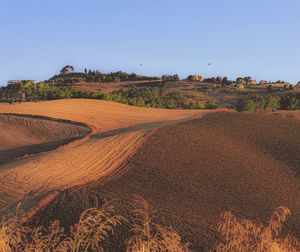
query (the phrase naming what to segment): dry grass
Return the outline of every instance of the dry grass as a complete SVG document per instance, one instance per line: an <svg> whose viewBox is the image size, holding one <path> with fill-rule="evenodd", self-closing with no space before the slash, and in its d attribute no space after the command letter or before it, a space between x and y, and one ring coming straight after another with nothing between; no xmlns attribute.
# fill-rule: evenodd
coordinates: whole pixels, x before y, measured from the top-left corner
<svg viewBox="0 0 300 252"><path fill-rule="evenodd" d="M70 235L66 235L63 228L60 225L59 221L54 221L47 229L41 226L32 228L26 225L21 221L20 214L20 203L18 205L16 214L6 220L2 220L0 227L0 252L8 252L19 251L30 252L34 251L38 252L55 251L65 252L70 251L74 252L89 251L104 251L103 244L106 241L115 233L116 227L128 222L123 216L115 213L113 201L103 204L102 209L90 208L84 211L81 215L78 223L71 227ZM127 252L134 252L166 251L173 252L188 251L187 245L183 244L180 237L172 227L164 227L153 222L155 215L149 203L140 196L136 195L133 200L134 212L135 219L131 229L133 236L126 242Z"/></svg>
<svg viewBox="0 0 300 252"><path fill-rule="evenodd" d="M124 217L116 215L112 206L108 205L101 209L92 208L86 210L81 214L79 222L72 227L71 235L67 236L64 232L64 230L60 225L58 221L54 221L48 228L40 227L36 227L32 228L24 224L19 217L19 211L17 211L16 215L1 222L0 231L0 252L7 252L19 251L30 252L48 252L53 251L65 252L70 251L74 252L89 251L104 251L102 244L109 236L113 234L117 226L126 221Z"/></svg>
<svg viewBox="0 0 300 252"><path fill-rule="evenodd" d="M113 209L111 206L104 210L100 210L95 208L88 209L81 214L79 224L75 225L71 232L71 236L64 240L65 245L69 250L74 251L89 251L90 248L93 251L104 251L103 247L101 246L102 242L109 238L109 235L114 233L115 227L121 224L127 220L123 216L115 214Z"/></svg>
<svg viewBox="0 0 300 252"><path fill-rule="evenodd" d="M133 211L134 217L134 223L131 230L133 234L131 238L127 240L127 252L142 252L160 251L179 252L188 251L188 245L182 243L181 238L177 232L171 227L164 227L154 222L155 216L155 212L150 205L142 196L136 195L133 200L135 210Z"/></svg>
<svg viewBox="0 0 300 252"><path fill-rule="evenodd" d="M263 225L262 223L256 223L246 219L239 219L232 214L232 212L224 212L221 216L221 220L219 224L219 231L223 241L216 246L216 252L235 252L241 251L248 252L295 252L300 251L300 244L297 239L290 235L283 237L281 235L283 224L287 219L291 213L287 207L281 206L274 211L267 225Z"/></svg>
<svg viewBox="0 0 300 252"><path fill-rule="evenodd" d="M33 252L57 252L105 251L103 245L109 241L115 233L118 226L127 225L128 221L121 215L116 214L115 210L116 206L111 201L103 205L101 209L91 208L84 211L81 215L78 223L73 226L69 235L65 234L64 229L60 226L59 221L54 221L48 228L40 227L30 227L24 224L19 217L19 204L16 215L6 220L2 220L0 227L0 252L11 252L16 251ZM286 207L279 207L273 213L267 225L250 221L245 219L239 219L230 212L226 212L222 213L218 231L220 233L222 241L217 244L214 251L219 252L295 252L300 251L300 243L297 239L290 235L284 236L281 235L283 224L290 215L290 210ZM155 223L156 212L148 202L141 196L135 195L132 202L134 219L129 225L131 226L130 232L132 236L125 242L125 248L127 252L190 252L188 244L183 243L178 233L171 227L165 227Z"/></svg>

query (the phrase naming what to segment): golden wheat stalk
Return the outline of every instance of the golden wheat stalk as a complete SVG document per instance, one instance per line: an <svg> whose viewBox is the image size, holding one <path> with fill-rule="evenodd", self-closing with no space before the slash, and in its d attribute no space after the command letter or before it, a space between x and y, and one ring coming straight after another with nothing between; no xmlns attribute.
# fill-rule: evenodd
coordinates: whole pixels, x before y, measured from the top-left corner
<svg viewBox="0 0 300 252"><path fill-rule="evenodd" d="M283 238L279 237L283 224L291 214L289 209L283 205L275 210L272 214L267 226L260 223L251 222L250 220L236 218L231 212L224 212L221 216L221 220L219 224L218 230L222 238L222 242L217 244L216 249L217 252L236 252L240 251L251 252L287 252L294 251L292 252L300 251L300 244L298 240L290 235Z"/></svg>
<svg viewBox="0 0 300 252"><path fill-rule="evenodd" d="M167 228L155 223L154 221L156 212L152 208L150 204L140 195L134 195L132 202L134 209L133 213L134 217L134 223L130 231L134 234L126 242L128 252L151 252L160 251L175 252L188 251L188 247L187 244L183 244L179 235L173 228L169 227Z"/></svg>

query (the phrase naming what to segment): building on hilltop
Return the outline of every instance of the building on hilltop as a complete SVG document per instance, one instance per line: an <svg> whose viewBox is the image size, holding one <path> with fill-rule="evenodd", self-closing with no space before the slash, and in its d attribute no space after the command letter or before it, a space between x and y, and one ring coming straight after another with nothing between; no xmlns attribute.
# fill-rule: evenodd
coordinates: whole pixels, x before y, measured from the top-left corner
<svg viewBox="0 0 300 252"><path fill-rule="evenodd" d="M248 85L257 85L257 81L255 80L249 80L248 83Z"/></svg>
<svg viewBox="0 0 300 252"><path fill-rule="evenodd" d="M265 80L261 80L259 83L259 85L268 85L269 83L269 81Z"/></svg>
<svg viewBox="0 0 300 252"><path fill-rule="evenodd" d="M26 93L26 89L31 87L32 88L37 86L36 81L32 80L9 80L6 87L3 87L0 93L0 99L8 101L6 100L22 101L27 99L31 97L27 97Z"/></svg>
<svg viewBox="0 0 300 252"><path fill-rule="evenodd" d="M199 75L189 75L187 79L190 81L194 81L203 82L205 78L203 77L205 76Z"/></svg>
<svg viewBox="0 0 300 252"><path fill-rule="evenodd" d="M18 85L29 81L33 83L34 84L36 84L36 81L34 80L9 80L7 83L7 85Z"/></svg>
<svg viewBox="0 0 300 252"><path fill-rule="evenodd" d="M252 77L240 77L236 79L236 83L241 86L246 86L257 85L257 81L253 79L250 78Z"/></svg>
<svg viewBox="0 0 300 252"><path fill-rule="evenodd" d="M247 82L246 81L244 78L239 77L238 79L237 77L236 83L240 85L246 85Z"/></svg>

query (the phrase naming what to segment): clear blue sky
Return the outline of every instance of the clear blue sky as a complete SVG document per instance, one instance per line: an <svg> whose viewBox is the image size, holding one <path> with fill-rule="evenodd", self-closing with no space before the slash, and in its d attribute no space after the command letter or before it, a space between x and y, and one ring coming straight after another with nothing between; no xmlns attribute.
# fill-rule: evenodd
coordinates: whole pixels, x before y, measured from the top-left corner
<svg viewBox="0 0 300 252"><path fill-rule="evenodd" d="M8 79L45 79L58 72L63 65L70 64L82 71L85 67L105 71L121 70L151 75L160 75L166 73L178 73L182 78L191 73L202 74L206 76L220 75L232 78L248 75L252 76L258 80L262 79L275 80L281 79L297 83L300 79L300 0L294 0L129 0L26 0L1 0L0 5L0 84L5 84ZM213 63L211 67L207 66L209 62Z"/></svg>

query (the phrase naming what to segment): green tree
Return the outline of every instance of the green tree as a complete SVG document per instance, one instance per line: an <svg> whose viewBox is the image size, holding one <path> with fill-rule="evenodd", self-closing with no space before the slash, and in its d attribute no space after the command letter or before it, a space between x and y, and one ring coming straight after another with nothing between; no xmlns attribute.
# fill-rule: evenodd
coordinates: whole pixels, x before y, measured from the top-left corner
<svg viewBox="0 0 300 252"><path fill-rule="evenodd" d="M43 99L43 100L47 99L47 95L48 89L49 89L47 84L44 83L46 82L40 82L38 86L38 92L37 90L38 97L39 99Z"/></svg>
<svg viewBox="0 0 300 252"><path fill-rule="evenodd" d="M270 96L266 98L266 101L265 110L274 112L278 110L280 107L280 97L278 96Z"/></svg>
<svg viewBox="0 0 300 252"><path fill-rule="evenodd" d="M207 109L214 109L218 107L218 104L216 102L212 101L211 102L210 100L206 102L205 107Z"/></svg>
<svg viewBox="0 0 300 252"><path fill-rule="evenodd" d="M274 89L272 85L268 85L267 90L269 92L275 91L274 90Z"/></svg>
<svg viewBox="0 0 300 252"><path fill-rule="evenodd" d="M281 108L284 109L291 110L295 110L297 107L299 103L299 101L296 96L286 96L281 98Z"/></svg>
<svg viewBox="0 0 300 252"><path fill-rule="evenodd" d="M256 103L252 100L250 99L246 101L243 111L250 112L255 112L256 110Z"/></svg>
<svg viewBox="0 0 300 252"><path fill-rule="evenodd" d="M252 79L252 77L248 76L243 79L247 82L245 83L247 83L251 81Z"/></svg>
<svg viewBox="0 0 300 252"><path fill-rule="evenodd" d="M25 97L32 99L36 99L37 95L37 89L36 84L31 81L25 81L27 82L22 82L20 85L21 92L25 94Z"/></svg>
<svg viewBox="0 0 300 252"><path fill-rule="evenodd" d="M69 65L64 66L60 71L60 75L61 74L73 73L74 71L74 67Z"/></svg>
<svg viewBox="0 0 300 252"><path fill-rule="evenodd" d="M255 111L262 110L264 110L266 102L266 100L262 95L256 94L254 95L250 98L250 99L254 101L255 105Z"/></svg>
<svg viewBox="0 0 300 252"><path fill-rule="evenodd" d="M227 76L223 77L222 82L223 85L228 85L229 81L227 77L225 77Z"/></svg>

